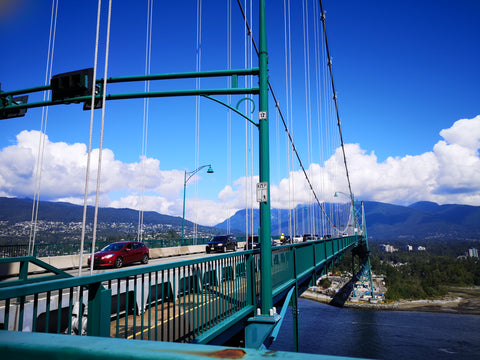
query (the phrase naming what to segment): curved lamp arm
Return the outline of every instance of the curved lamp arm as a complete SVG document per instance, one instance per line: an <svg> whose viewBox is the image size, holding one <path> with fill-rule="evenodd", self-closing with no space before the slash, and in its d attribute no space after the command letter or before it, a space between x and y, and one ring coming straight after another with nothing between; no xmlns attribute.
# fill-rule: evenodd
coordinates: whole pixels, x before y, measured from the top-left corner
<svg viewBox="0 0 480 360"><path fill-rule="evenodd" d="M210 164L208 165L204 165L200 167L193 171L189 172L185 171L185 179L184 183L186 184L190 179L192 177L196 174L201 170L207 167L208 167L207 173L214 173L214 172Z"/></svg>

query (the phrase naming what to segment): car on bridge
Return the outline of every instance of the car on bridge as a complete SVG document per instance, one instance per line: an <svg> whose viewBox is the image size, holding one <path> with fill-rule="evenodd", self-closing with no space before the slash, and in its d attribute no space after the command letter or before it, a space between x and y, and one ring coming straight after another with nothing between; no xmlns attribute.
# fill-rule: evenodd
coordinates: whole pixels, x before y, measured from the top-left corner
<svg viewBox="0 0 480 360"><path fill-rule="evenodd" d="M234 235L228 234L230 235L222 235L214 236L206 245L206 253L215 252L221 252L225 253L227 250L231 250L236 251L238 246L237 240Z"/></svg>
<svg viewBox="0 0 480 360"><path fill-rule="evenodd" d="M246 241L244 246L244 250L260 249L261 248L261 244L259 241L259 236L257 235L253 235L255 236L249 236ZM272 238L271 241L271 247L277 246L277 244Z"/></svg>
<svg viewBox="0 0 480 360"><path fill-rule="evenodd" d="M94 254L94 267L105 267L112 266L116 268L121 268L124 264L128 264L136 262L140 262L144 264L147 264L149 260L149 248L144 243L135 241L124 241L112 243L106 246L98 252ZM91 256L88 257L88 267L91 263Z"/></svg>
<svg viewBox="0 0 480 360"><path fill-rule="evenodd" d="M292 243L296 243L303 242L303 236L299 235L295 235L292 240Z"/></svg>
<svg viewBox="0 0 480 360"><path fill-rule="evenodd" d="M313 241L315 240L315 236L310 234L305 234L303 235L303 239L302 241L304 242L309 241Z"/></svg>

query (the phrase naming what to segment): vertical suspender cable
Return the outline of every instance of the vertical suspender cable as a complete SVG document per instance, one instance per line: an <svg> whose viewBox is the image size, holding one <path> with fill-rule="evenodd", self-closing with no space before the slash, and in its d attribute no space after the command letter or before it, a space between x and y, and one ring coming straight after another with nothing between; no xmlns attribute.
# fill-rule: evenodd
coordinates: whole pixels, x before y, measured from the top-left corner
<svg viewBox="0 0 480 360"><path fill-rule="evenodd" d="M308 17L309 13L308 4L308 0L302 0L303 33L304 47L304 56L305 98L305 109L307 133L307 160L309 164L312 164L312 134L311 111L311 93L310 70L310 52L309 45L310 47L309 34L309 21ZM315 234L313 226L312 207L313 203L307 207L307 216L309 227L307 231L311 234ZM311 171L309 171L310 178L312 176ZM303 222L305 222L305 218L303 218Z"/></svg>
<svg viewBox="0 0 480 360"><path fill-rule="evenodd" d="M291 79L292 81L291 72L291 23L290 0L284 0L284 35L285 41L284 45L285 49L285 78L286 100L286 110L288 127L292 130L291 121L292 92ZM294 223L292 227L293 194L292 190L293 184L293 180L291 176L293 155L287 139L286 140L287 155L288 187L289 188L288 195L289 199L288 204L289 211L288 233L292 240L295 235Z"/></svg>
<svg viewBox="0 0 480 360"><path fill-rule="evenodd" d="M275 124L276 152L276 161L277 165L276 169L277 175L276 173L277 181L281 182L280 181L281 177L280 164L282 163L280 160L281 149L280 146L280 127L278 111L276 112L275 113ZM282 214L280 206L277 207L278 230L277 231L279 236L287 231L283 230L282 229L282 218L281 214Z"/></svg>
<svg viewBox="0 0 480 360"><path fill-rule="evenodd" d="M201 71L202 31L202 0L197 0L197 24L196 45L197 49L196 56L196 71L199 72ZM196 97L195 133L195 170L199 167L200 139L200 97ZM195 212L194 231L194 241L196 245L197 233L197 219L198 215L196 210ZM200 78L196 77L196 88L199 89L200 87ZM198 182L195 182L195 197L197 197L198 191ZM196 202L194 205L195 209L197 208Z"/></svg>
<svg viewBox="0 0 480 360"><path fill-rule="evenodd" d="M34 252L36 236L36 227L38 216L38 208L40 195L41 179L46 138L46 131L48 115L48 107L43 107L42 112L41 125L39 137L39 143L37 159L36 163L35 176L34 197L32 207L32 213L30 229L28 253L29 256L33 256ZM58 0L52 0L52 9L50 27L49 40L45 76L45 85L48 85L52 72L54 47L55 45L56 29L58 9ZM47 95L47 91L44 91L43 95L43 99L45 102Z"/></svg>
<svg viewBox="0 0 480 360"><path fill-rule="evenodd" d="M253 193L253 137L253 131L249 124L245 123L245 179L244 183L245 191L245 232L247 239L249 234L253 234L254 231L253 226L253 206L254 208L253 200L249 194ZM251 67L253 60L253 51L251 45L255 46L256 53L258 53L253 37L252 31L248 23L246 12L244 10L247 6L247 0L244 1L244 7L239 0L237 0L237 4L238 4L243 16L245 29L244 34L244 68ZM253 82L253 79L246 79L245 77L245 87L252 86ZM249 113L250 104L246 102L245 105L245 113ZM250 20L252 17L252 7L253 9L252 1L250 1ZM247 43L250 36L250 49ZM249 153L250 155L250 170L249 167ZM250 58L249 55L249 49L250 51ZM250 80L250 84L247 82Z"/></svg>
<svg viewBox="0 0 480 360"><path fill-rule="evenodd" d="M92 142L93 127L94 111L95 97L94 99L95 91L95 86L92 86L92 92L91 107L90 118L89 141L87 156L86 173L85 185L84 194L84 199L82 223L81 241L80 246L79 259L78 276L82 275L83 257L84 246L86 227L86 221L88 198L88 190L90 171L90 166ZM95 47L94 64L93 79L96 79L98 55L99 35L100 29L101 7L101 0L98 0L97 15L96 36ZM91 253L92 259L90 267L90 272L93 273L93 260L94 248L92 245Z"/></svg>
<svg viewBox="0 0 480 360"><path fill-rule="evenodd" d="M105 118L105 103L107 84L108 67L109 53L110 31L111 23L111 16L112 0L109 0L108 17L107 26L106 49L104 70L103 87L103 103L102 112L101 127L100 140L99 153L97 175L96 193L95 202L94 224L93 228L92 247L92 253L95 246L96 236L98 217L99 195L100 191L101 173L102 160L103 144L104 126ZM93 260L93 253L92 258Z"/></svg>
<svg viewBox="0 0 480 360"><path fill-rule="evenodd" d="M322 92L322 83L324 76L321 74L324 74L322 66L323 62L323 58L321 53L321 49L319 35L320 37L319 17L319 6L315 1L313 2L314 10L313 20L314 22L314 35L315 71L315 85L316 101L317 105L316 109L317 125L317 135L318 139L324 139L325 134L324 129L323 112L325 109L323 100L324 92ZM319 145L319 162L324 163L324 146L323 141ZM326 224L322 216L320 223L318 224L321 234L327 234ZM325 195L325 176L320 177L320 192Z"/></svg>
<svg viewBox="0 0 480 360"><path fill-rule="evenodd" d="M287 124L284 116L279 106L278 105L278 101L276 97L275 92L270 82L268 83L269 89L277 107L280 116L286 132L293 151L292 153L295 154L298 162L309 185L310 189L313 193L316 201L321 209L325 217L329 222L332 226L334 225L327 213L325 209L320 202L311 182L307 174L304 166L299 155L292 138L291 132ZM245 13L239 0L237 2L244 18L247 29L249 29L248 23L246 19ZM255 43L255 42L252 36L253 45L258 56L259 50Z"/></svg>
<svg viewBox="0 0 480 360"><path fill-rule="evenodd" d="M149 98L144 98L143 117L142 142L141 169L141 181L139 215L138 220L137 241L143 241L144 217L144 204L145 182L145 162L147 158L148 131L149 119ZM150 0L147 5L147 21L146 38L145 61L145 75L149 75L151 71L151 62L152 40L153 6L153 0ZM144 86L144 91L147 93L150 89L150 81L146 80Z"/></svg>
<svg viewBox="0 0 480 360"><path fill-rule="evenodd" d="M245 210L246 214L245 219L245 232L247 239L250 233L248 225L249 213L248 198L249 200L248 191L248 148L247 139L248 127L246 121L244 125L245 131L245 186ZM248 17L244 16L245 27L244 38L244 65L247 69L247 40L248 36L247 25L247 18ZM244 8L247 9L247 4L245 0L244 4ZM247 88L247 79L245 79L245 85ZM247 109L245 103L245 114Z"/></svg>
<svg viewBox="0 0 480 360"><path fill-rule="evenodd" d="M227 0L227 5L227 66L229 71L232 67L232 5L231 0ZM227 116L227 183L229 187L231 184L231 168L232 146L232 136L231 111L228 111ZM230 222L231 214L229 209L227 209L227 234L230 234ZM227 102L231 107L231 102L232 96L228 94L227 98ZM227 79L227 86L231 86L230 80L231 79Z"/></svg>
<svg viewBox="0 0 480 360"><path fill-rule="evenodd" d="M253 124L248 123L248 127L250 131L250 192L248 193L253 194L255 189L253 178L253 134ZM253 210L255 206L255 201L251 198L250 222L250 232L251 234L255 233L255 229L253 227ZM253 0L250 0L250 24L252 24L252 29L250 29L250 36L252 40L253 40ZM250 54L250 60L248 65L249 69L253 67L253 49L252 47L253 41L250 41L249 42L249 46L248 50ZM253 87L253 77L249 76L250 87ZM248 105L251 107L251 104ZM252 97L252 95L249 96Z"/></svg>

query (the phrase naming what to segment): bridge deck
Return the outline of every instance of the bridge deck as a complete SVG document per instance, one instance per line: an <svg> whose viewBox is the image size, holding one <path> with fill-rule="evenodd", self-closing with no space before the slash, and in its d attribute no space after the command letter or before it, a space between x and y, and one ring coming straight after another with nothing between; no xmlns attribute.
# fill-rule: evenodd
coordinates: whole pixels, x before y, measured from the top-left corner
<svg viewBox="0 0 480 360"><path fill-rule="evenodd" d="M79 314L83 314L84 334L101 336L181 342L221 343L217 338L234 326L243 328L246 318L253 315L259 301L259 285L261 276L258 250L252 250L212 256L208 258L119 270L114 272L0 288L0 323L7 330L60 333L79 333L74 321ZM332 264L364 240L360 235L314 241L272 248L272 292L274 303L282 305L287 292L294 286L299 294L305 290L317 274L325 273Z"/></svg>

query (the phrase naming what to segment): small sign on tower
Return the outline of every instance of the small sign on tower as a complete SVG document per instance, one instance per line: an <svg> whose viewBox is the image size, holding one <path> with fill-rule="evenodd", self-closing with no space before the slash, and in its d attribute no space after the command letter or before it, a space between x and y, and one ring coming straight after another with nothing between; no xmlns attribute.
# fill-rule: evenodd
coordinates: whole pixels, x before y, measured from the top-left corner
<svg viewBox="0 0 480 360"><path fill-rule="evenodd" d="M257 202L262 203L262 202L265 203L268 201L268 182L260 182L259 184L258 182L256 186Z"/></svg>

